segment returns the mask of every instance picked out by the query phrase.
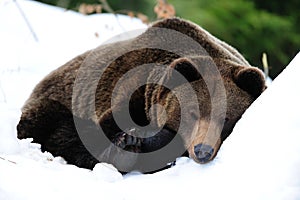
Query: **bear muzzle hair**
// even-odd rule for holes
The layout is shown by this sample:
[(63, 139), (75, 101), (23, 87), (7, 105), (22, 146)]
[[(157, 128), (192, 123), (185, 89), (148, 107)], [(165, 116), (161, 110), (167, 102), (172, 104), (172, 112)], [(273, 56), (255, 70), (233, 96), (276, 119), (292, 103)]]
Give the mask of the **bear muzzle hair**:
[(191, 141), (189, 146), (187, 146), (187, 150), (189, 154), (189, 155), (195, 162), (203, 164), (213, 160), (221, 146), (222, 142), (221, 138), (221, 134), (222, 130), (219, 124), (213, 122), (206, 119), (200, 119), (195, 122), (195, 123), (191, 133)]

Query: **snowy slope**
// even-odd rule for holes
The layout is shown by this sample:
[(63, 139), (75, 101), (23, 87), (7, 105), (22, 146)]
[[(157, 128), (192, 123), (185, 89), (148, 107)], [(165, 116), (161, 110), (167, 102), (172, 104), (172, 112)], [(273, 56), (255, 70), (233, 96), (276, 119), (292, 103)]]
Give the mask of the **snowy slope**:
[(75, 199), (185, 199), (189, 198), (222, 199), (300, 199), (300, 105), (300, 80), (300, 53), (251, 107), (239, 122), (231, 135), (224, 143), (216, 159), (207, 165), (200, 165), (187, 158), (180, 158), (173, 168), (149, 175), (134, 173), (122, 176), (112, 166), (105, 164), (98, 164), (92, 171), (67, 164), (60, 158), (54, 158), (50, 153), (41, 153), (39, 144), (31, 144), (29, 139), (20, 141), (16, 139), (16, 125), (20, 116), (20, 110), (35, 84), (48, 73), (78, 54), (95, 47), (115, 35), (122, 32), (145, 27), (139, 20), (130, 18), (126, 16), (116, 16), (107, 14), (88, 16), (31, 1), (18, 0), (37, 36), (37, 42), (30, 32), (15, 3), (11, 0), (1, 0), (0, 5), (0, 138), (0, 200)]

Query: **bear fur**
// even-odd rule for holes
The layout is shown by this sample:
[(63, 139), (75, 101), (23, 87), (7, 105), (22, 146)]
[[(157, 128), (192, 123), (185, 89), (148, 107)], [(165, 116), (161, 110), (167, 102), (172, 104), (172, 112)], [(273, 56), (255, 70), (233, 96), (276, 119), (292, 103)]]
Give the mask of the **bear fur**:
[[(138, 168), (136, 159), (118, 157), (111, 159), (106, 159), (91, 154), (78, 135), (78, 131), (87, 135), (96, 135), (100, 125), (109, 141), (121, 149), (135, 153), (144, 153), (153, 152), (169, 144), (172, 140), (176, 140), (175, 144), (183, 148), (189, 156), (199, 163), (204, 163), (214, 159), (222, 143), (231, 133), (235, 124), (250, 105), (265, 90), (265, 82), (263, 74), (258, 68), (251, 67), (239, 52), (229, 45), (219, 40), (197, 25), (185, 20), (177, 18), (170, 18), (155, 23), (139, 36), (131, 39), (101, 46), (76, 57), (48, 75), (37, 85), (22, 109), (21, 119), (17, 127), (18, 139), (33, 138), (33, 142), (40, 143), (42, 150), (50, 152), (55, 156), (61, 156), (69, 163), (82, 167), (92, 169), (96, 163), (104, 161), (113, 163), (114, 159), (122, 159), (130, 165), (127, 171)], [(121, 113), (128, 108), (132, 120), (139, 126), (151, 125), (159, 128), (159, 132), (147, 138), (135, 137), (131, 133), (140, 131), (134, 125), (124, 123), (125, 130), (117, 125), (112, 113)], [(225, 90), (225, 97), (220, 94), (216, 85), (213, 96), (221, 101), (215, 105), (226, 113), (223, 121), (209, 115), (212, 111), (212, 95), (206, 81), (213, 83), (219, 79), (213, 74), (209, 74), (211, 64), (216, 66)], [(184, 40), (175, 40), (177, 44), (168, 41), (167, 37), (160, 35), (158, 30), (170, 30), (191, 39), (195, 44), (195, 48)], [(117, 87), (118, 83), (127, 72), (140, 66), (151, 63), (160, 66), (169, 66), (156, 68), (151, 67), (129, 74), (124, 83)], [(92, 145), (97, 146), (99, 155), (103, 155), (111, 144), (95, 140)], [(184, 111), (182, 117), (181, 106), (178, 96), (182, 99), (185, 106), (196, 106), (199, 110), (189, 109)], [(186, 78), (187, 82), (176, 81), (174, 71), (169, 69), (174, 69)], [(195, 91), (197, 103), (190, 101), (189, 86)], [(164, 44), (175, 50), (178, 46), (182, 49), (177, 53), (163, 49)], [(147, 83), (137, 89), (131, 94), (130, 88), (135, 87), (137, 82)], [(176, 137), (180, 124), (184, 127), (184, 133)], [(162, 86), (172, 81), (171, 88)], [(166, 161), (172, 162), (177, 156), (173, 156)], [(160, 84), (148, 83), (147, 80), (153, 80)], [(226, 108), (221, 108), (223, 101), (226, 101)], [(78, 129), (75, 123), (82, 124), (82, 128)], [(159, 104), (165, 112), (154, 106)], [(116, 164), (120, 172), (124, 170)], [(125, 106), (124, 102), (129, 102), (129, 106)], [(199, 44), (203, 49), (196, 49)], [(150, 162), (142, 159), (142, 163)]]

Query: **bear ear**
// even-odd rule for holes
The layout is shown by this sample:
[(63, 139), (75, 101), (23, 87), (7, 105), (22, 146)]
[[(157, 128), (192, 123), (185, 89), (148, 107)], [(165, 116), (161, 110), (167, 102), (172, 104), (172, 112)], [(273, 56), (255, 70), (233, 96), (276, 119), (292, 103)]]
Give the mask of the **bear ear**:
[(265, 84), (265, 79), (263, 73), (257, 68), (252, 67), (248, 67), (240, 70), (235, 74), (234, 78), (235, 82), (237, 85), (239, 87), (250, 94), (251, 95), (256, 98), (263, 92), (266, 87)]
[(183, 75), (188, 82), (192, 82), (200, 79), (201, 77), (200, 73), (199, 72), (196, 67), (195, 63), (189, 59), (187, 58), (181, 58), (174, 60), (170, 65), (171, 68), (176, 70), (177, 71), (182, 75)]

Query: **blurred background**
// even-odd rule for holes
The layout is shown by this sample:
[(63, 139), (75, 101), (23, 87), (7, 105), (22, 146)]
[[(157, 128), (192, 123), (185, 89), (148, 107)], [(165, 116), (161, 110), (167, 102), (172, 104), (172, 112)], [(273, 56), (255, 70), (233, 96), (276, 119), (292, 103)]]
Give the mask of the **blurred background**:
[(252, 0), (232, 0), (228, 1), (220, 0), (140, 0), (38, 0), (41, 2), (69, 9), (78, 11), (84, 14), (103, 13), (120, 13), (140, 18), (146, 23), (150, 23), (160, 18), (175, 16), (190, 20), (206, 29), (214, 35), (235, 47), (241, 52), (252, 65), (262, 68), (262, 54), (266, 53), (269, 65), (269, 76), (274, 79), (287, 65), (300, 50), (300, 11), (300, 0), (274, 0), (270, 1)]

